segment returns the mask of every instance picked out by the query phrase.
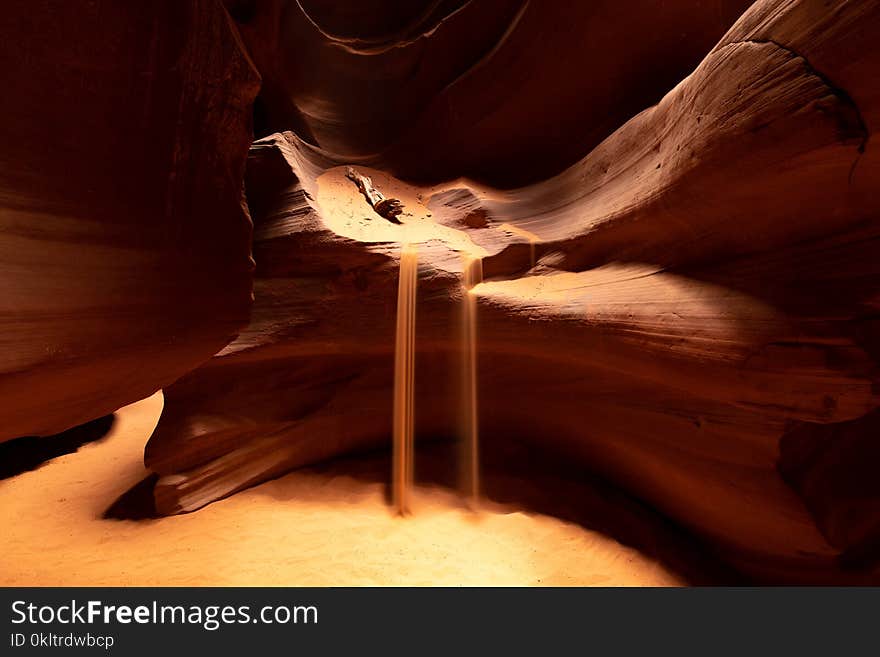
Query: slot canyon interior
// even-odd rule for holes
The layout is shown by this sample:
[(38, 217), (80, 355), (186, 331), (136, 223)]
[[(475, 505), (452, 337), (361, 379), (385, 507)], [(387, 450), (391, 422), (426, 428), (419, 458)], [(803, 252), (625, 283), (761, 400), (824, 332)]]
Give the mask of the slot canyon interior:
[(0, 521), (0, 585), (600, 585), (880, 585), (880, 123), (880, 0), (150, 0), (6, 0), (0, 16)]

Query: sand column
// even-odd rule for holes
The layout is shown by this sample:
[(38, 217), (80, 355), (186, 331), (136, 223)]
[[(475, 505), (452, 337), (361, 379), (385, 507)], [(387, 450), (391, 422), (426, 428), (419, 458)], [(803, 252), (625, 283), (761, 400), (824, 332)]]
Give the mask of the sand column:
[(393, 502), (399, 514), (407, 514), (410, 510), (410, 499), (413, 482), (414, 456), (414, 371), (415, 349), (415, 315), (418, 260), (416, 249), (407, 244), (401, 251), (396, 328), (393, 428)]
[(461, 367), (462, 381), (462, 434), (463, 438), (462, 461), (462, 477), (465, 494), (475, 506), (480, 494), (477, 372), (477, 297), (470, 290), (482, 281), (482, 260), (468, 255), (465, 261), (462, 278), (462, 363)]

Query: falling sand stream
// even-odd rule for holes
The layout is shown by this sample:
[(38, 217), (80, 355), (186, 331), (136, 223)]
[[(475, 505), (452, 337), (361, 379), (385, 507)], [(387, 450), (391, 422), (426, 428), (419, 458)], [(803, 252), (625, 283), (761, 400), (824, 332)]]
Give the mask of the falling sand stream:
[[(460, 391), (460, 470), (461, 492), (468, 500), (470, 508), (475, 508), (480, 494), (480, 473), (477, 380), (477, 300), (471, 289), (483, 281), (482, 259), (488, 252), (476, 245), (465, 231), (437, 222), (426, 205), (422, 192), (396, 180), (380, 171), (361, 166), (355, 170), (344, 167), (336, 167), (319, 176), (317, 197), (323, 220), (336, 234), (365, 243), (400, 245), (394, 368), (393, 410), (392, 503), (397, 514), (408, 515), (412, 510), (414, 475), (415, 388), (415, 337), (418, 272), (418, 245), (436, 241), (442, 243), (451, 251), (462, 254), (463, 262), (461, 277), (461, 329), (458, 338)], [(405, 211), (397, 218), (383, 217), (371, 204), (380, 189), (382, 198), (394, 199)], [(497, 228), (530, 240), (533, 265), (535, 235), (513, 225), (503, 224)], [(359, 173), (373, 193), (365, 195), (357, 183), (358, 177)]]
[(462, 462), (462, 475), (465, 493), (474, 509), (478, 502), (480, 490), (477, 373), (477, 301), (475, 295), (471, 293), (473, 287), (482, 281), (482, 260), (471, 256), (465, 256), (465, 263), (462, 276), (462, 363), (461, 367), (462, 381)]
[[(415, 355), (416, 294), (418, 273), (418, 253), (412, 245), (405, 245), (401, 251), (399, 275), (396, 327), (393, 426), (393, 446), (392, 501), (398, 514), (405, 515), (411, 513), (410, 503), (414, 479)], [(480, 491), (477, 374), (477, 309), (476, 298), (470, 290), (482, 281), (482, 259), (471, 256), (463, 256), (462, 288), (461, 359), (461, 476), (463, 492), (472, 508), (477, 508)]]
[(393, 503), (398, 513), (404, 515), (410, 513), (410, 501), (413, 482), (414, 456), (414, 383), (415, 347), (415, 315), (418, 262), (417, 250), (408, 244), (401, 249), (396, 330), (393, 423)]

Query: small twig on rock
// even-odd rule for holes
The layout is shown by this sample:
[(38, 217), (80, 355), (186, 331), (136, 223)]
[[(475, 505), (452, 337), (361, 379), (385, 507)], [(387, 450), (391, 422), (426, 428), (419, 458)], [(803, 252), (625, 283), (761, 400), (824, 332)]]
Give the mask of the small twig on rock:
[(397, 224), (401, 223), (397, 217), (403, 212), (403, 205), (398, 199), (390, 198), (386, 198), (379, 190), (374, 187), (370, 178), (361, 174), (351, 167), (348, 167), (346, 177), (353, 181), (374, 211), (387, 220)]

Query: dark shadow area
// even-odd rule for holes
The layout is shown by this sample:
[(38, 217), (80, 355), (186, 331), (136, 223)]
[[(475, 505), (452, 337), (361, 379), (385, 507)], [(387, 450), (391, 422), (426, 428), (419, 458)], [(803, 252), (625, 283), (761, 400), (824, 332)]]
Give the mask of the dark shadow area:
[[(569, 460), (540, 452), (522, 443), (506, 441), (482, 441), (481, 491), (491, 511), (535, 513), (554, 517), (604, 534), (653, 558), (679, 574), (692, 585), (745, 585), (748, 580), (715, 557), (710, 548), (702, 543), (689, 532), (618, 488), (572, 464)], [(460, 480), (458, 445), (447, 441), (421, 442), (417, 444), (415, 476), (417, 485), (458, 489)], [(374, 483), (388, 483), (391, 470), (390, 455), (387, 451), (342, 458), (304, 469), (307, 473), (333, 477), (348, 476), (360, 481)], [(386, 491), (386, 501), (390, 502), (390, 485)]]
[(105, 519), (122, 520), (140, 520), (155, 519), (159, 517), (156, 511), (153, 493), (156, 484), (159, 478), (157, 474), (151, 474), (115, 500), (107, 509), (101, 517)]
[(876, 568), (880, 563), (880, 532), (869, 536), (857, 545), (844, 551), (838, 558), (838, 563), (842, 569), (850, 571), (865, 571)]
[(880, 460), (880, 446), (876, 439), (880, 426), (880, 410), (875, 410), (857, 419), (831, 424), (798, 423), (780, 439), (778, 469), (785, 482), (798, 494), (811, 514), (818, 528), (830, 544), (842, 551), (839, 561), (842, 568), (855, 571), (870, 569), (880, 561), (880, 482), (877, 477), (877, 464)]
[(237, 24), (247, 24), (252, 22), (256, 16), (257, 12), (257, 0), (228, 0), (225, 4), (230, 15)]
[(252, 127), (254, 138), (258, 139), (273, 133), (270, 124), (269, 114), (265, 102), (262, 97), (258, 95), (255, 99), (253, 105), (253, 110)]
[(115, 421), (115, 415), (108, 415), (57, 434), (43, 437), (27, 436), (0, 443), (0, 479), (5, 479), (38, 468), (46, 462), (57, 457), (75, 452), (83, 445), (101, 440), (111, 429)]

